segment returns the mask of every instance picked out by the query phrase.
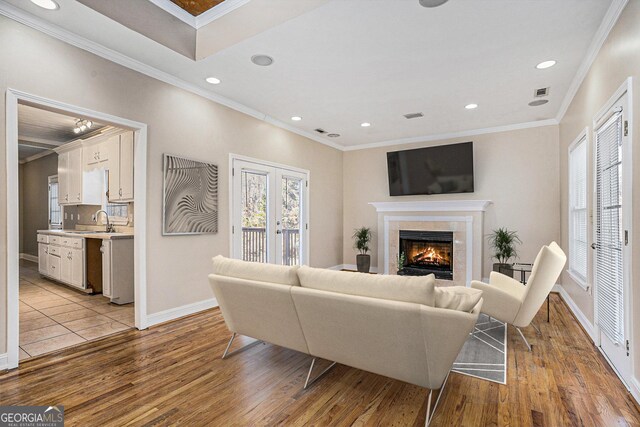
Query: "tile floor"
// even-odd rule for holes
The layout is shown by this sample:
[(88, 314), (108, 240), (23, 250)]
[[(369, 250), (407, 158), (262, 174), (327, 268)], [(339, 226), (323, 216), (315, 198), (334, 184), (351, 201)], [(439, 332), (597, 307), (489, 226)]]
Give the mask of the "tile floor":
[(19, 330), (20, 360), (54, 351), (90, 340), (99, 338), (135, 327), (133, 304), (121, 305), (111, 304), (107, 298), (100, 295), (88, 295), (74, 290), (40, 276), (36, 263), (21, 260), (20, 266), (19, 313)]

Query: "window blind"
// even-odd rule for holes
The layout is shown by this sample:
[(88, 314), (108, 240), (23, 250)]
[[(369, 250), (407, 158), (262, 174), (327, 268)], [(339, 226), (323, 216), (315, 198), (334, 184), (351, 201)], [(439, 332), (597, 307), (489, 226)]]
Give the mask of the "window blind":
[(569, 248), (569, 270), (586, 284), (587, 277), (587, 266), (588, 248), (587, 235), (588, 231), (587, 214), (587, 148), (586, 137), (583, 137), (572, 149), (569, 154), (569, 231), (570, 235)]
[(623, 305), (623, 262), (621, 226), (622, 202), (622, 146), (622, 115), (619, 111), (596, 130), (596, 207), (597, 211), (596, 230), (596, 280), (598, 304), (598, 323), (602, 331), (616, 344), (622, 343), (624, 338)]

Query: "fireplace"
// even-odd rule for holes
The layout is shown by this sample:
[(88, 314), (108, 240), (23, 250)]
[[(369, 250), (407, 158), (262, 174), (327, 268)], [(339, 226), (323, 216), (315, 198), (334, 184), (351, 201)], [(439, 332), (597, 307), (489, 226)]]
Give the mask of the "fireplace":
[(401, 256), (404, 255), (404, 260), (403, 265), (397, 274), (404, 275), (410, 275), (417, 276), (422, 275), (435, 274), (436, 279), (453, 280), (453, 232), (447, 231), (426, 231), (400, 230), (399, 235), (399, 252)]

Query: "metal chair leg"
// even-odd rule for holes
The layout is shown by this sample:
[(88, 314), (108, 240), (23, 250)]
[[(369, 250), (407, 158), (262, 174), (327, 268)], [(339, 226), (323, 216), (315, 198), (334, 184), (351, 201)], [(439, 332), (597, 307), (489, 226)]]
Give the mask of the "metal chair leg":
[(234, 332), (231, 337), (227, 346), (223, 354), (222, 359), (225, 359), (234, 340), (237, 334)]
[(449, 377), (450, 371), (446, 377), (440, 390), (432, 411), (431, 409), (431, 402), (432, 398), (433, 390), (429, 390), (428, 401), (427, 411), (426, 414), (425, 427), (428, 427), (435, 413), (440, 399), (442, 395)]
[(238, 334), (234, 332), (223, 354), (222, 359), (224, 359), (230, 356), (246, 350), (254, 346), (263, 342), (264, 341), (258, 340), (257, 340), (251, 343), (233, 351), (234, 352), (229, 352), (229, 351), (234, 340), (237, 335)]
[(311, 374), (315, 364), (316, 358), (313, 358), (309, 369), (303, 389), (305, 389), (316, 381), (320, 378), (326, 373), (334, 366), (336, 365), (336, 362), (334, 362), (324, 370), (318, 375), (310, 381)]
[(516, 327), (516, 328), (520, 334), (520, 335), (524, 341), (527, 346), (529, 351), (531, 352), (532, 351), (531, 347), (529, 343), (520, 329), (521, 328)]

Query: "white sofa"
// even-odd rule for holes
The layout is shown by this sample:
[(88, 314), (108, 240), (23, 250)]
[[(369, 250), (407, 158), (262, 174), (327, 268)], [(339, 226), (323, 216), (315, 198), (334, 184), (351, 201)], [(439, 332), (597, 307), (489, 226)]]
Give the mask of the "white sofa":
[[(315, 357), (321, 358), (407, 382), (430, 389), (429, 406), (433, 390), (442, 389), (452, 365), (465, 341), (474, 327), (482, 305), (481, 292), (466, 288), (435, 289), (433, 276), (413, 277), (388, 276), (336, 271), (306, 267), (291, 267), (238, 261), (219, 256), (214, 259), (214, 272), (209, 279), (226, 323), (233, 336), (227, 347), (226, 355), (236, 334), (244, 335), (311, 355), (314, 359), (307, 377), (308, 382)], [(427, 408), (427, 423), (431, 419)]]

